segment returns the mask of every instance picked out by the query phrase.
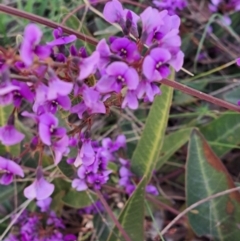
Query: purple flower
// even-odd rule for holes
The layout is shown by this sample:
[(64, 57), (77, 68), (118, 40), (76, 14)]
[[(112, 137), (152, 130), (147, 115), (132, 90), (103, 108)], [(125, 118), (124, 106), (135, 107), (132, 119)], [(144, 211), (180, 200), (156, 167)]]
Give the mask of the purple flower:
[(240, 58), (239, 57), (236, 61), (236, 63), (240, 68)]
[(61, 80), (51, 71), (50, 75), (49, 86), (48, 90), (47, 97), (48, 100), (52, 100), (57, 99), (58, 96), (66, 96), (70, 94), (73, 88), (73, 84), (71, 83), (66, 82)]
[(34, 24), (30, 24), (25, 27), (24, 36), (23, 42), (22, 42), (20, 50), (20, 55), (22, 60), (26, 66), (30, 66), (33, 62), (34, 56), (34, 54), (38, 56), (38, 57), (42, 59), (46, 58), (50, 55), (51, 51), (49, 47), (47, 46), (43, 46), (39, 45), (42, 35), (42, 33), (40, 29)]
[(124, 10), (121, 3), (117, 0), (112, 0), (105, 5), (103, 12), (105, 19), (111, 23), (118, 23), (122, 28), (124, 33), (127, 34), (130, 32), (131, 33), (136, 37), (138, 36), (137, 27), (137, 21), (139, 20), (139, 16), (130, 10), (126, 9)]
[(50, 47), (61, 45), (65, 45), (69, 43), (73, 42), (78, 38), (75, 35), (63, 36), (63, 32), (61, 28), (60, 27), (56, 29), (54, 29), (53, 34), (54, 40), (50, 41), (52, 42), (47, 42), (47, 45), (52, 46)]
[(169, 51), (165, 49), (161, 48), (154, 48), (150, 53), (149, 55), (145, 57), (143, 64), (143, 72), (147, 79), (152, 80), (160, 80), (167, 77), (170, 73), (169, 66), (168, 68), (167, 62), (171, 59), (171, 55)]
[(52, 198), (50, 197), (47, 198), (42, 200), (39, 200), (36, 202), (37, 206), (41, 209), (41, 212), (46, 212), (50, 210), (50, 205), (52, 201)]
[(95, 73), (97, 66), (98, 63), (100, 58), (100, 55), (98, 51), (94, 51), (91, 56), (85, 58), (81, 58), (80, 60), (80, 64), (79, 65), (80, 71), (78, 79), (80, 80), (84, 80), (85, 79), (90, 75)]
[(109, 138), (105, 138), (102, 140), (102, 144), (103, 148), (108, 150), (110, 153), (111, 151), (111, 153), (116, 151), (120, 149), (121, 148), (127, 147), (126, 146), (126, 139), (125, 135), (120, 135), (115, 139), (117, 140), (113, 141)]
[(84, 102), (83, 100), (82, 102), (72, 107), (71, 110), (72, 113), (77, 113), (80, 120), (81, 119), (83, 118), (83, 114), (86, 110), (87, 112), (87, 107)]
[(153, 4), (161, 10), (166, 10), (164, 9), (168, 10), (169, 14), (173, 15), (176, 11), (181, 10), (183, 10), (187, 5), (187, 4), (186, 0), (154, 0), (153, 3)]
[(87, 88), (87, 87), (83, 90), (83, 94), (82, 92), (84, 102), (88, 109), (89, 113), (93, 114), (94, 113), (106, 113), (106, 108), (104, 104), (104, 103), (99, 100), (100, 98), (100, 93), (92, 88)]
[(153, 102), (155, 95), (160, 95), (161, 93), (160, 88), (154, 83), (148, 80), (142, 80), (139, 84), (137, 91), (137, 95), (139, 99), (143, 98), (144, 97), (146, 101), (148, 101)]
[(96, 86), (97, 90), (102, 93), (105, 93), (113, 91), (119, 93), (124, 85), (126, 85), (130, 91), (136, 89), (139, 83), (139, 77), (137, 72), (134, 68), (130, 67), (125, 63), (117, 61), (109, 65), (106, 69), (106, 75), (103, 76), (98, 82)]
[(106, 39), (102, 39), (102, 41), (101, 39), (96, 47), (96, 52), (97, 50), (100, 56), (99, 58), (98, 67), (99, 71), (102, 71), (107, 65), (109, 63), (111, 54), (110, 49), (106, 41)]
[(124, 37), (125, 38), (118, 38), (114, 40), (111, 44), (111, 50), (115, 53), (116, 53), (124, 59), (131, 63), (132, 62), (137, 61), (140, 59), (140, 55), (138, 51), (136, 43)]
[(58, 128), (58, 119), (55, 117), (50, 113), (43, 113), (39, 118), (40, 123), (39, 124), (39, 134), (41, 139), (43, 143), (47, 145), (51, 145), (51, 137), (62, 137), (66, 134), (66, 130), (63, 128)]
[(158, 190), (157, 189), (154, 185), (147, 185), (145, 189), (147, 193), (152, 194), (150, 195), (158, 196), (159, 194)]
[(82, 164), (86, 166), (88, 166), (92, 165), (95, 159), (95, 153), (90, 139), (84, 139), (81, 148), (79, 151), (75, 161), (74, 164), (77, 167), (81, 165)]
[(25, 83), (20, 82), (16, 80), (12, 80), (12, 82), (14, 85), (19, 87), (19, 89), (14, 91), (13, 94), (13, 102), (14, 106), (19, 107), (21, 107), (20, 106), (22, 99), (26, 100), (31, 103), (32, 102), (34, 98), (34, 94), (31, 91), (28, 85)]
[(41, 168), (37, 168), (37, 173), (35, 181), (29, 186), (24, 189), (24, 196), (29, 199), (33, 199), (35, 198), (38, 200), (43, 200), (49, 197), (50, 197), (54, 190), (54, 186), (55, 185), (51, 184), (44, 179)]
[(0, 106), (5, 106), (11, 104), (13, 101), (14, 93), (15, 91), (19, 91), (20, 87), (13, 85), (9, 82), (7, 81), (8, 82), (4, 82), (0, 84)]
[(88, 189), (88, 187), (85, 181), (80, 179), (74, 179), (72, 182), (72, 187), (76, 189), (78, 191), (83, 191)]
[(2, 127), (0, 127), (0, 141), (1, 141), (3, 145), (9, 146), (17, 144), (23, 140), (25, 136), (25, 135), (19, 132), (14, 126), (15, 125), (7, 124), (6, 126)]
[(149, 7), (145, 9), (140, 15), (142, 23), (142, 34), (141, 41), (149, 45), (150, 44), (151, 44), (153, 37), (155, 33), (160, 27), (160, 26), (164, 25), (163, 17), (168, 14), (166, 10), (161, 12), (158, 11), (158, 10), (151, 7)]
[(101, 173), (99, 173), (89, 176), (88, 180), (89, 182), (89, 183), (93, 184), (94, 189), (98, 189), (97, 190), (101, 189), (101, 186), (107, 182), (109, 178), (109, 173), (110, 175), (111, 171), (106, 171), (100, 174)]
[(22, 169), (18, 164), (11, 160), (0, 156), (0, 172), (4, 174), (2, 174), (0, 180), (0, 184), (5, 185), (9, 185), (13, 180), (13, 176), (16, 175), (23, 177), (24, 177), (24, 174)]
[(138, 104), (137, 93), (135, 90), (128, 90), (123, 100), (121, 107), (124, 108), (125, 108), (127, 105), (130, 109), (135, 110), (138, 108)]
[(69, 139), (67, 135), (64, 135), (61, 139), (53, 143), (52, 147), (54, 154), (54, 164), (57, 165), (58, 165), (58, 164), (61, 160), (63, 156), (64, 155), (68, 154), (69, 151), (68, 144)]

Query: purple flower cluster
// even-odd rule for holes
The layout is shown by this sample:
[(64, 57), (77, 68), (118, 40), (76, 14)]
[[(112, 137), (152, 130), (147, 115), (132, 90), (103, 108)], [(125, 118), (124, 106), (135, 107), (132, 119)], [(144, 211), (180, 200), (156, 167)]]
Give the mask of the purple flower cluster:
[(187, 5), (187, 0), (153, 0), (153, 4), (160, 10), (168, 10), (169, 14), (172, 15), (176, 14), (177, 11), (180, 11), (184, 9)]
[[(34, 152), (38, 152), (39, 156), (52, 154), (55, 165), (58, 165), (64, 156), (68, 156), (72, 148), (78, 149), (78, 154), (72, 158), (68, 158), (68, 163), (73, 164), (77, 171), (77, 177), (72, 182), (72, 186), (80, 191), (90, 188), (99, 189), (108, 181), (110, 172), (108, 168), (109, 161), (116, 160), (118, 150), (125, 146), (125, 137), (121, 135), (114, 142), (109, 138), (105, 138), (100, 145), (90, 138), (90, 132), (91, 122), (96, 115), (109, 113), (112, 104), (111, 100), (113, 96), (123, 108), (137, 109), (140, 100), (153, 102), (155, 95), (160, 95), (159, 82), (170, 75), (170, 67), (179, 72), (183, 64), (183, 53), (180, 49), (181, 41), (179, 34), (180, 18), (166, 10), (160, 11), (151, 7), (144, 10), (139, 16), (132, 11), (124, 8), (118, 0), (112, 0), (106, 4), (103, 13), (106, 20), (120, 25), (124, 33), (123, 37), (111, 36), (108, 40), (102, 39), (97, 45), (95, 51), (89, 54), (84, 47), (77, 49), (74, 43), (76, 35), (64, 36), (62, 29), (58, 28), (53, 31), (53, 40), (42, 44), (42, 31), (36, 24), (30, 24), (25, 27), (23, 39), (19, 49), (19, 54), (6, 61), (1, 61), (0, 105), (4, 106), (12, 104), (14, 108), (5, 126), (0, 127), (0, 140), (3, 145), (9, 146), (17, 144), (25, 140), (25, 135), (17, 130), (15, 124), (16, 112), (35, 123), (30, 143), (23, 143)], [(31, 199), (44, 200), (53, 193), (54, 187), (45, 176), (40, 157), (34, 182), (24, 189), (25, 198)], [(14, 175), (24, 177), (24, 172), (19, 164), (20, 159), (0, 157), (0, 169), (3, 174), (0, 180), (2, 184), (7, 185), (11, 183)], [(78, 116), (79, 121), (86, 124), (79, 135), (79, 129), (68, 123), (61, 126), (59, 117), (62, 112)], [(131, 173), (126, 171), (123, 164), (120, 174), (122, 183), (128, 184), (129, 193), (135, 188), (129, 184)], [(24, 78), (13, 78), (10, 72), (13, 68), (19, 76)], [(26, 103), (32, 108), (27, 111), (19, 112)], [(140, 24), (142, 31), (138, 31)]]
[[(119, 177), (120, 175), (119, 181), (119, 185), (123, 187), (124, 187), (125, 190), (127, 194), (131, 195), (132, 193), (135, 189), (135, 185), (133, 184), (131, 179), (135, 176), (134, 175), (131, 171), (130, 168), (130, 162), (122, 158), (119, 158), (119, 163), (120, 161), (121, 166), (119, 170)], [(153, 185), (150, 184), (146, 186), (145, 191), (150, 194), (155, 196), (159, 195), (157, 188)]]
[(57, 241), (55, 240), (62, 241), (73, 241), (78, 240), (76, 236), (72, 234), (63, 235), (63, 231), (65, 230), (65, 226), (62, 219), (58, 217), (54, 211), (50, 210), (51, 198), (47, 198), (47, 199), (37, 202), (37, 206), (41, 209), (41, 213), (31, 213), (25, 210), (18, 219), (14, 227), (15, 232), (9, 234), (7, 238), (3, 241)]
[(81, 148), (79, 148), (78, 155), (74, 161), (74, 165), (79, 168), (77, 169), (78, 178), (75, 178), (72, 183), (72, 187), (79, 191), (86, 190), (89, 185), (96, 189), (100, 189), (102, 185), (108, 181), (111, 171), (107, 169), (109, 161), (114, 161), (116, 153), (120, 148), (124, 148), (126, 140), (124, 135), (119, 135), (115, 141), (113, 141), (109, 138), (102, 139), (102, 145), (99, 145), (88, 138), (81, 138)]

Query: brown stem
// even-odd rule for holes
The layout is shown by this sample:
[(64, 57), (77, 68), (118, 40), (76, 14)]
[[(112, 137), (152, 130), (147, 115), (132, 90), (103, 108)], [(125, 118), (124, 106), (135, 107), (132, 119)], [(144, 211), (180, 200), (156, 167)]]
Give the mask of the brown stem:
[(28, 13), (18, 9), (7, 6), (3, 4), (0, 4), (0, 11), (4, 12), (5, 13), (19, 17), (30, 20), (31, 21), (39, 23), (52, 28), (58, 28), (58, 27), (62, 28), (63, 32), (67, 34), (71, 34), (76, 35), (77, 38), (87, 42), (93, 45), (97, 45), (98, 41), (97, 40), (93, 38), (80, 33), (62, 25), (54, 22), (42, 17), (38, 16), (34, 14)]
[(240, 107), (236, 105), (229, 103), (223, 100), (219, 99), (207, 94), (189, 87), (180, 83), (166, 79), (164, 79), (159, 82), (165, 85), (169, 86), (173, 88), (181, 91), (192, 96), (194, 96), (198, 98), (209, 102), (222, 107), (233, 111), (240, 112)]
[(96, 193), (98, 196), (105, 209), (115, 224), (116, 226), (119, 230), (126, 241), (131, 241), (131, 239), (124, 229), (123, 228), (117, 219), (109, 206), (99, 190), (96, 190)]

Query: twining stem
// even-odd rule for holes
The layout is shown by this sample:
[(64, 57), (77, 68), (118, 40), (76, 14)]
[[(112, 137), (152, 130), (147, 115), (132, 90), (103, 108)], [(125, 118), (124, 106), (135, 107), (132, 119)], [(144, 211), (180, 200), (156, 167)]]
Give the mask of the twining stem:
[(194, 96), (198, 98), (206, 101), (233, 111), (240, 112), (240, 107), (236, 105), (230, 103), (223, 100), (219, 99), (207, 94), (189, 87), (180, 83), (166, 79), (164, 79), (159, 82), (165, 85), (169, 86), (173, 88), (181, 91), (192, 96)]
[(200, 205), (213, 199), (236, 191), (240, 191), (240, 187), (234, 187), (236, 188), (229, 189), (215, 194), (201, 200), (193, 204), (187, 208), (177, 216), (161, 231), (161, 235), (162, 235), (166, 234), (169, 229), (181, 218), (187, 214), (187, 213)]
[(54, 22), (45, 18), (26, 12), (23, 11), (18, 9), (7, 6), (3, 4), (0, 4), (0, 11), (4, 12), (5, 13), (19, 17), (30, 20), (31, 21), (36, 22), (40, 24), (42, 24), (51, 28), (62, 28), (63, 32), (67, 34), (72, 35), (70, 34), (76, 35), (77, 38), (87, 42), (90, 44), (95, 45), (97, 45), (98, 41), (95, 39), (91, 37), (80, 33), (72, 29), (62, 25)]
[(131, 241), (131, 239), (117, 219), (111, 209), (107, 203), (105, 199), (99, 190), (96, 190), (96, 193), (104, 207), (106, 211), (110, 217), (113, 221), (116, 226), (119, 230), (126, 241)]

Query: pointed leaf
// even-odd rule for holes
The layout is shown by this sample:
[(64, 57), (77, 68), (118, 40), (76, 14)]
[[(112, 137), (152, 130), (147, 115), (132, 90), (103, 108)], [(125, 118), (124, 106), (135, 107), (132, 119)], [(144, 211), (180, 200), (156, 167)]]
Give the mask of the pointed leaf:
[(211, 122), (207, 125), (201, 128), (201, 132), (205, 137), (211, 146), (213, 150), (218, 156), (222, 156), (228, 152), (232, 149), (231, 145), (235, 145), (240, 144), (240, 114), (238, 113), (230, 112), (226, 112), (226, 113), (217, 119)]
[[(156, 164), (160, 153), (163, 142), (171, 105), (172, 102), (173, 88), (166, 86), (161, 86), (162, 95), (156, 97), (148, 115), (143, 133), (133, 154), (132, 160), (131, 164), (133, 172), (139, 176), (145, 176), (149, 179)], [(174, 74), (172, 74), (171, 79), (174, 79)]]
[(160, 168), (164, 163), (168, 161), (169, 158), (189, 140), (190, 134), (192, 130), (192, 128), (189, 128), (185, 129), (181, 129), (170, 134), (166, 136), (165, 136), (163, 145), (161, 150), (160, 157), (157, 162), (156, 165), (156, 170), (160, 169)]
[[(147, 179), (143, 178), (134, 192), (127, 202), (118, 219), (121, 224), (123, 228), (131, 238), (131, 241), (137, 241), (144, 240), (144, 229), (143, 225), (144, 219), (144, 199), (146, 180)], [(108, 241), (125, 241), (123, 237), (120, 234), (119, 230), (115, 227), (108, 237)], [(118, 240), (116, 236), (116, 234), (119, 238)]]
[[(236, 187), (231, 177), (222, 163), (212, 150), (202, 135), (197, 130), (193, 130), (190, 140), (188, 152), (186, 180), (187, 204), (189, 206), (216, 193)], [(238, 241), (240, 236), (240, 192), (235, 192), (230, 194), (213, 199), (199, 206), (194, 210), (188, 214), (190, 224), (197, 235), (201, 236), (204, 235), (211, 235), (215, 240), (228, 241)]]

